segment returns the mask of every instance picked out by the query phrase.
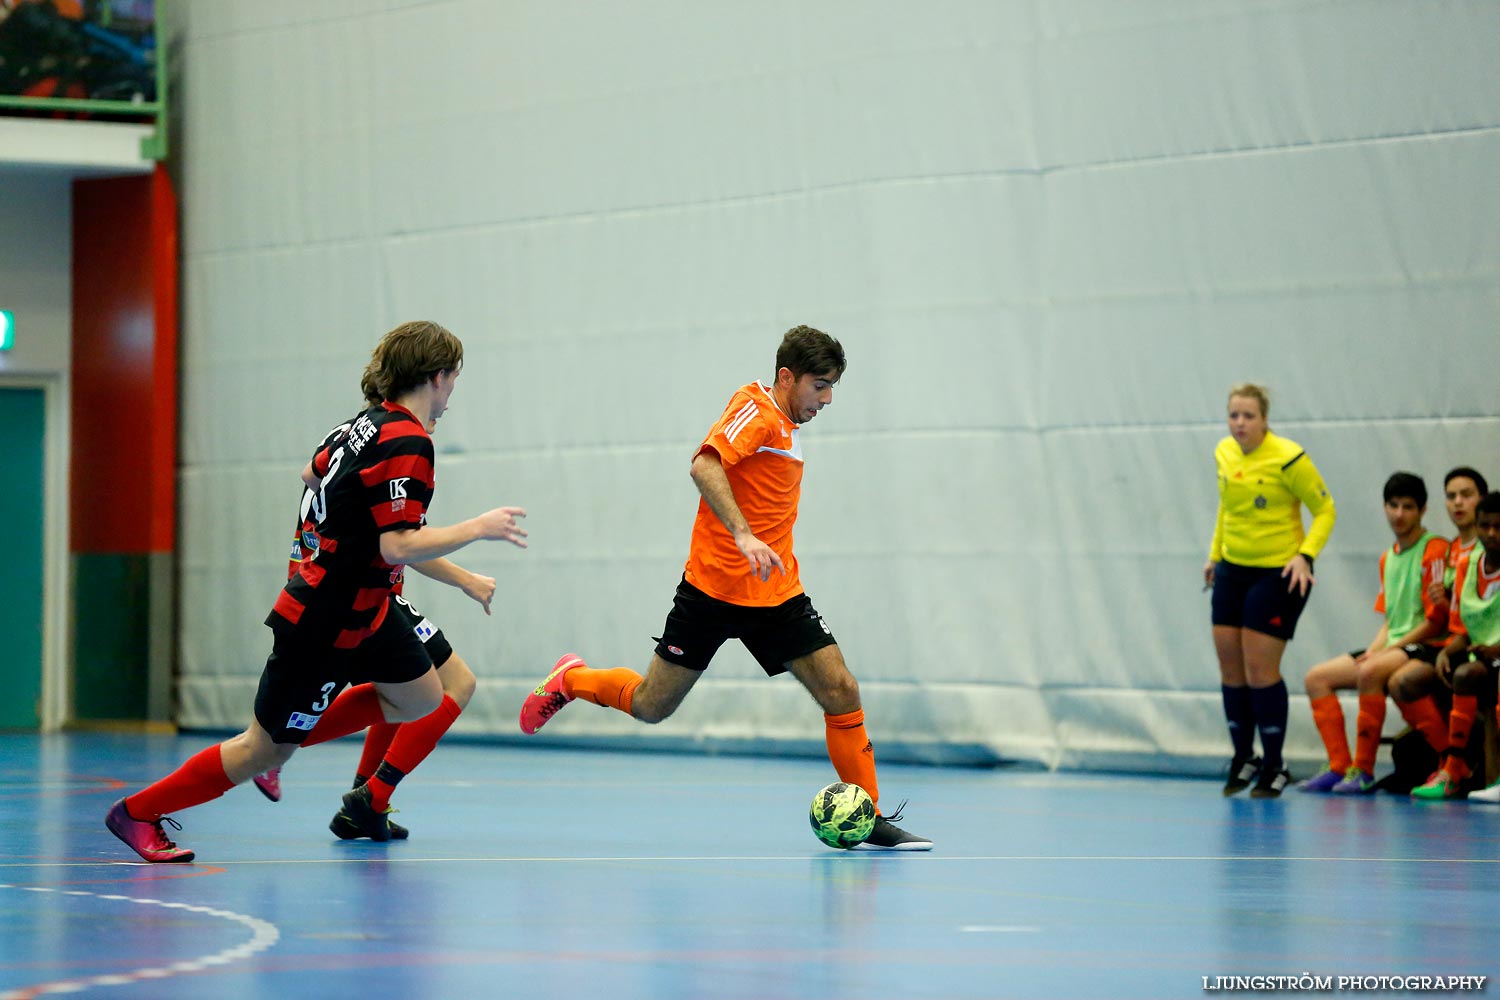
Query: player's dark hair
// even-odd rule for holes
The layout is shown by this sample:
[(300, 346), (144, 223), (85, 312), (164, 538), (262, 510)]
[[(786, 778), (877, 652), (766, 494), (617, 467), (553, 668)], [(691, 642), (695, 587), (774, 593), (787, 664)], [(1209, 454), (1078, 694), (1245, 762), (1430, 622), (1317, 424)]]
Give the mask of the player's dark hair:
[(367, 400), (373, 404), (398, 398), (421, 385), (439, 372), (458, 370), (463, 358), (462, 342), (444, 327), (432, 321), (415, 321), (401, 324), (387, 333), (376, 347), (361, 379), (361, 388)]
[(786, 332), (776, 354), (777, 371), (785, 367), (798, 379), (804, 374), (823, 375), (832, 373), (834, 380), (842, 375), (847, 365), (844, 351), (838, 340), (810, 326), (799, 325)]
[(1479, 501), (1476, 507), (1476, 519), (1479, 514), (1500, 514), (1500, 492), (1487, 492)]
[(1419, 508), (1426, 508), (1429, 493), (1421, 477), (1409, 472), (1399, 471), (1390, 476), (1384, 485), (1383, 500), (1388, 503), (1397, 498), (1405, 497), (1415, 500)]
[(377, 383), (374, 373), (368, 365), (361, 378), (361, 391), (368, 406), (375, 406), (384, 401)]
[(1460, 466), (1452, 469), (1446, 474), (1443, 481), (1445, 490), (1451, 480), (1460, 477), (1469, 478), (1474, 484), (1481, 497), (1489, 492), (1487, 482), (1483, 476), (1471, 467)]

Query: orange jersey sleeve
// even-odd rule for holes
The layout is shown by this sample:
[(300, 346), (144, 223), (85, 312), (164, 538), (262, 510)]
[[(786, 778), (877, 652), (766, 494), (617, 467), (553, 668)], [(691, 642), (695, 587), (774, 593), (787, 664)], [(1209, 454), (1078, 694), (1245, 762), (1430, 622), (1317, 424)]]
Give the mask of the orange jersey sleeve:
[(1380, 584), (1380, 588), (1374, 606), (1374, 611), (1383, 615), (1386, 610), (1386, 604), (1384, 586), (1384, 569), (1389, 548), (1381, 553), (1378, 569)]
[(1445, 579), (1449, 546), (1446, 540), (1434, 537), (1428, 541), (1423, 553), (1423, 568), (1421, 585), (1423, 606), (1427, 620), (1439, 625), (1446, 625), (1449, 615), (1449, 609), (1446, 601), (1433, 601), (1430, 596), (1430, 591), (1434, 583), (1441, 585)]
[(684, 576), (691, 585), (720, 600), (742, 606), (775, 606), (803, 592), (793, 547), (793, 530), (799, 503), (803, 467), (798, 426), (782, 413), (764, 386), (755, 382), (740, 388), (694, 454), (714, 451), (723, 466), (737, 504), (752, 532), (778, 555), (786, 569), (785, 574), (773, 571), (768, 581), (756, 579), (730, 533), (707, 503), (700, 499)]

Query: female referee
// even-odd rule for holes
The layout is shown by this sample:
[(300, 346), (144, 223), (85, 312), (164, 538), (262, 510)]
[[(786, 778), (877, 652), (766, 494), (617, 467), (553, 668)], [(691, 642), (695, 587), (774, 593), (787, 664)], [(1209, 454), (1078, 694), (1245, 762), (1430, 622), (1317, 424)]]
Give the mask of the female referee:
[[(1280, 674), (1280, 661), (1313, 585), (1313, 561), (1329, 538), (1336, 516), (1335, 505), (1315, 465), (1298, 444), (1270, 432), (1268, 425), (1269, 399), (1265, 387), (1246, 383), (1231, 388), (1228, 401), (1228, 435), (1215, 448), (1219, 495), (1215, 531), (1203, 573), (1205, 588), (1212, 587), (1212, 634), (1220, 666), (1223, 705), (1234, 749), (1223, 794), (1232, 795), (1253, 784), (1252, 798), (1276, 798), (1291, 780), (1281, 758), (1288, 712), (1288, 693)], [(1300, 509), (1304, 503), (1314, 518), (1305, 533)], [(1254, 733), (1259, 728), (1263, 757), (1254, 757)]]

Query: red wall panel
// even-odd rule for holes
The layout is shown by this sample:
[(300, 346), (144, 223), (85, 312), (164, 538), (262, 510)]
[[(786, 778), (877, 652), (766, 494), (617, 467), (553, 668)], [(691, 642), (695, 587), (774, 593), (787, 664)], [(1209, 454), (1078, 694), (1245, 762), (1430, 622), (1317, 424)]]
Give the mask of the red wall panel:
[(154, 175), (74, 181), (73, 199), (71, 505), (71, 547), (74, 552), (115, 553), (164, 552), (174, 549), (177, 382), (177, 251), (176, 200), (165, 172), (160, 166)]

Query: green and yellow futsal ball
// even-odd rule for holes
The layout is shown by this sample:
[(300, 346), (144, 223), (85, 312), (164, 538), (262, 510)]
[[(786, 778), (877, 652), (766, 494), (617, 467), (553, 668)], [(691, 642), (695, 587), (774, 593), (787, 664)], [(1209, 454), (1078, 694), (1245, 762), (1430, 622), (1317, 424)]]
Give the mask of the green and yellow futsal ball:
[(859, 786), (841, 782), (836, 782), (825, 787), (814, 796), (809, 817), (814, 834), (826, 845), (840, 849), (852, 849), (865, 841), (872, 832), (876, 817), (875, 804), (867, 792)]

